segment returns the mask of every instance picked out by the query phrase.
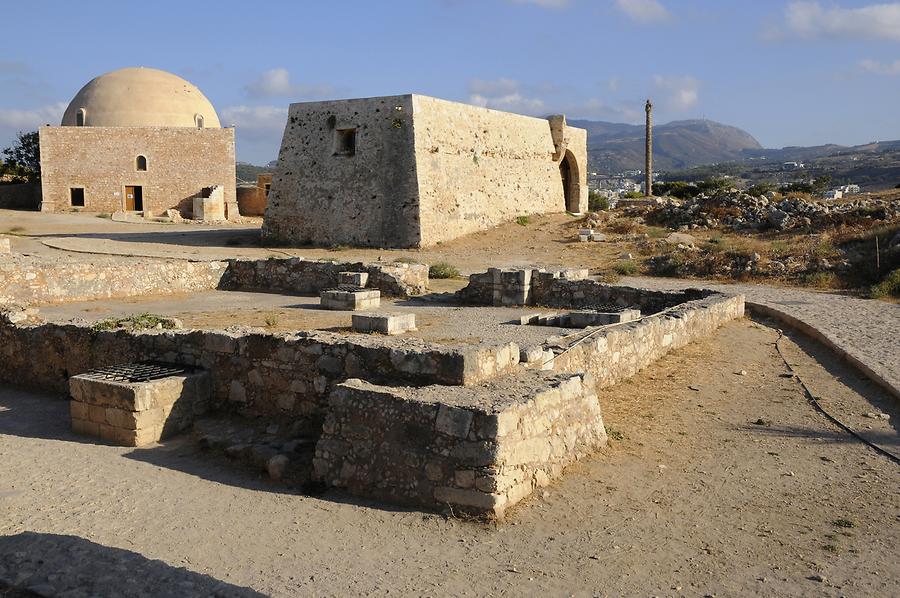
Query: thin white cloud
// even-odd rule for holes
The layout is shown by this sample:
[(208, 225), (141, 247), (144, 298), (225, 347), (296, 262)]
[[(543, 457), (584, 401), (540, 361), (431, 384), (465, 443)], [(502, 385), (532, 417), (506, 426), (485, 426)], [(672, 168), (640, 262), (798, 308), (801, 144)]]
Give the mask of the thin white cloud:
[(542, 99), (535, 97), (528, 97), (521, 91), (519, 83), (515, 80), (504, 78), (492, 80), (475, 79), (469, 82), (469, 102), (475, 105), (490, 108), (531, 115), (539, 114), (546, 111), (546, 104)]
[(893, 62), (883, 63), (869, 59), (860, 61), (859, 65), (862, 70), (868, 72), (882, 75), (895, 76), (900, 75), (900, 59), (896, 60)]
[(699, 95), (700, 81), (694, 77), (688, 76), (660, 76), (658, 75), (654, 77), (654, 83), (657, 89), (665, 94), (664, 103), (667, 108), (678, 111), (683, 111), (693, 107), (699, 103)]
[(671, 15), (667, 9), (657, 0), (616, 0), (615, 4), (619, 10), (632, 20), (639, 23), (649, 24), (663, 22), (670, 19)]
[(522, 4), (538, 6), (544, 8), (558, 9), (567, 7), (570, 3), (570, 0), (506, 0), (506, 2), (513, 4)]
[(269, 98), (282, 97), (305, 98), (321, 98), (334, 95), (335, 91), (331, 85), (304, 85), (292, 83), (288, 69), (279, 67), (265, 71), (255, 80), (244, 87), (248, 96), (252, 98)]
[(615, 104), (610, 104), (595, 97), (584, 102), (566, 106), (562, 112), (571, 117), (614, 122), (636, 123), (643, 118), (643, 107), (636, 107), (624, 102), (619, 102)]
[(787, 5), (784, 12), (784, 25), (789, 32), (805, 38), (836, 37), (851, 39), (884, 39), (900, 41), (900, 3), (873, 4), (857, 8), (843, 8), (835, 6), (824, 7), (819, 1), (796, 1)]
[(45, 124), (58, 125), (68, 104), (65, 102), (58, 102), (53, 104), (31, 109), (10, 109), (0, 108), (0, 127), (19, 130), (31, 130)]
[(235, 125), (239, 133), (251, 139), (274, 139), (283, 132), (287, 119), (288, 110), (287, 106), (254, 106), (238, 105), (223, 108), (220, 112), (221, 121), (223, 125)]
[(607, 87), (610, 92), (615, 93), (619, 92), (621, 88), (621, 83), (619, 79), (615, 77), (607, 80)]

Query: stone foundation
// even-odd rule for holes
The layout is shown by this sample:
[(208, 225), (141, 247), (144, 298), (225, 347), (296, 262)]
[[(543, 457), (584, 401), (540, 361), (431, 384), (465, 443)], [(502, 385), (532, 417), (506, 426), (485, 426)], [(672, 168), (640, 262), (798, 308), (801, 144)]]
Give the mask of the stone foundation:
[(376, 290), (352, 289), (353, 290), (334, 289), (322, 291), (320, 294), (320, 301), (323, 308), (331, 310), (346, 311), (359, 311), (373, 309), (377, 309), (380, 305), (380, 292)]
[(420, 264), (374, 264), (303, 260), (299, 258), (283, 259), (195, 262), (184, 260), (118, 259), (114, 260), (100, 259), (90, 262), (40, 260), (24, 256), (16, 256), (0, 263), (0, 304), (36, 305), (139, 296), (180, 294), (215, 289), (239, 291), (261, 290), (302, 295), (317, 295), (321, 290), (338, 286), (339, 272), (353, 270), (367, 275), (369, 287), (390, 296), (403, 297), (425, 293), (428, 281), (428, 266)]
[(416, 330), (415, 318), (415, 314), (411, 313), (390, 313), (388, 314), (354, 314), (352, 317), (352, 327), (354, 331), (363, 333), (376, 332), (388, 335), (397, 335)]
[(417, 389), (380, 387), (354, 379), (337, 386), (329, 398), (329, 410), (313, 463), (316, 475), (324, 482), (355, 494), (397, 503), (431, 507), (451, 506), (453, 510), (502, 516), (508, 508), (560, 475), (564, 467), (605, 445), (607, 438), (592, 381), (581, 375), (559, 375), (532, 373), (512, 379), (505, 379), (477, 388), (430, 387)]
[(125, 446), (143, 446), (155, 443), (190, 428), (195, 418), (205, 412), (209, 405), (210, 386), (207, 372), (197, 371), (144, 382), (131, 382), (106, 379), (92, 372), (69, 378), (70, 408), (73, 432), (92, 436)]

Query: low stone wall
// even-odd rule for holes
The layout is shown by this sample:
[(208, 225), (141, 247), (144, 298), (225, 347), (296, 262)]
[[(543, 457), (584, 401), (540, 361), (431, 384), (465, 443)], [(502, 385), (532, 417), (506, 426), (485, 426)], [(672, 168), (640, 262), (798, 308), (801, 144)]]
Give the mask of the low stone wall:
[(469, 275), (469, 284), (458, 292), (458, 297), (465, 303), (479, 305), (537, 305), (570, 309), (584, 309), (608, 305), (616, 305), (622, 307), (639, 307), (643, 313), (653, 313), (687, 301), (704, 297), (706, 292), (695, 289), (679, 291), (660, 291), (606, 284), (587, 279), (588, 271), (583, 269), (550, 271), (539, 269), (506, 270), (491, 268), (487, 272)]
[(531, 372), (512, 379), (506, 378), (478, 388), (429, 387), (416, 389), (379, 387), (356, 379), (338, 385), (329, 397), (329, 409), (316, 450), (315, 473), (326, 484), (347, 489), (350, 493), (402, 504), (436, 507), (449, 505), (456, 510), (502, 516), (505, 510), (560, 475), (565, 466), (604, 446), (607, 439), (599, 403), (591, 380), (581, 375), (565, 375)]
[(687, 302), (640, 320), (611, 327), (588, 329), (565, 340), (546, 344), (542, 349), (554, 351), (554, 356), (550, 366), (554, 371), (585, 371), (593, 376), (599, 388), (610, 386), (634, 375), (670, 351), (684, 346), (693, 341), (711, 334), (719, 327), (732, 320), (743, 317), (745, 308), (743, 295), (727, 295), (710, 292), (708, 297)]
[(156, 360), (202, 367), (210, 372), (213, 408), (228, 408), (244, 414), (279, 417), (320, 416), (332, 386), (352, 377), (383, 383), (409, 385), (474, 385), (518, 369), (520, 350), (515, 344), (479, 345), (439, 345), (418, 340), (359, 334), (347, 335), (325, 332), (303, 332), (295, 334), (269, 334), (256, 329), (225, 331), (184, 330), (139, 332), (100, 331), (87, 324), (54, 324), (30, 321), (12, 323), (8, 314), (0, 312), (0, 381), (55, 392), (67, 392), (67, 378), (104, 366), (150, 360)]
[(337, 286), (339, 271), (368, 272), (368, 286), (388, 295), (405, 297), (425, 293), (428, 281), (428, 267), (421, 264), (374, 264), (303, 260), (299, 259), (237, 260), (201, 262), (177, 260), (120, 258), (115, 260), (75, 261), (51, 261), (23, 256), (5, 258), (0, 264), (0, 304), (39, 305), (124, 297), (179, 294), (217, 289), (241, 291), (254, 290), (316, 296), (320, 290)]
[(392, 263), (388, 264), (370, 264), (358, 262), (314, 261), (291, 258), (286, 259), (252, 260), (231, 260), (221, 282), (220, 288), (227, 290), (265, 290), (271, 292), (283, 292), (301, 295), (317, 295), (321, 290), (338, 287), (338, 273), (343, 272), (368, 272), (367, 288), (380, 290), (384, 295), (404, 297), (426, 293), (428, 281), (428, 266), (423, 264)]
[(8, 209), (39, 210), (41, 203), (41, 185), (39, 181), (34, 183), (4, 184), (0, 184), (0, 209)]
[(139, 260), (135, 259), (105, 260), (91, 262), (39, 260), (22, 255), (0, 262), (0, 305), (13, 303), (23, 305), (50, 304), (147, 295), (167, 295), (194, 292), (216, 288), (227, 266), (227, 262), (190, 262), (182, 260)]

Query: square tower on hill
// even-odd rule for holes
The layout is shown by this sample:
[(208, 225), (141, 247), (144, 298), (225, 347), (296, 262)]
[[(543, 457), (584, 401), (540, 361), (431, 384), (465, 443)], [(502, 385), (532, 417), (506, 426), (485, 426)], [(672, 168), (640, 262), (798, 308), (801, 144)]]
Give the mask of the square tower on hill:
[(398, 96), (291, 104), (264, 221), (263, 236), (269, 240), (287, 244), (346, 245), (380, 247), (416, 247), (432, 245), (527, 215), (554, 212), (583, 212), (587, 210), (586, 157), (586, 131), (566, 125), (565, 116), (535, 118), (417, 95)]

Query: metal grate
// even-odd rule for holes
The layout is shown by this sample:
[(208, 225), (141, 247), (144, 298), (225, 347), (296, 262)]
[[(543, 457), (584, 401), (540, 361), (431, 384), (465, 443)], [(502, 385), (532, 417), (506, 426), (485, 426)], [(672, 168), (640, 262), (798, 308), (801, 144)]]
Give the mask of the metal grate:
[(146, 382), (187, 373), (193, 369), (182, 365), (151, 361), (116, 365), (99, 368), (83, 374), (91, 379), (132, 383), (139, 382)]

